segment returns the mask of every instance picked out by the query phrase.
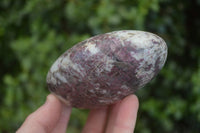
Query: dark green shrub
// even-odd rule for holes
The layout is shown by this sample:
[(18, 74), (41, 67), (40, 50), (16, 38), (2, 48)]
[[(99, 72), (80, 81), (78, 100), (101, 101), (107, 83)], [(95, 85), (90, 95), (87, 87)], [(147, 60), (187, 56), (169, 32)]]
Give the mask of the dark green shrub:
[[(85, 1), (73, 0), (68, 1), (64, 0), (28, 0), (0, 0), (0, 7), (0, 89), (0, 132), (12, 132), (16, 130), (24, 120), (26, 116), (37, 108), (43, 103), (48, 92), (45, 82), (46, 74), (49, 68), (58, 56), (78, 42), (96, 34), (103, 33), (115, 30), (130, 29), (144, 30), (156, 33), (163, 37), (167, 42), (169, 49), (169, 54), (168, 59), (164, 68), (155, 80), (137, 93), (140, 100), (140, 107), (136, 129), (136, 132), (143, 133), (176, 133), (180, 132), (187, 133), (197, 133), (200, 129), (200, 49), (199, 45), (200, 29), (200, 0), (194, 0), (189, 1), (185, 0), (129, 0), (125, 1), (121, 0), (100, 0), (102, 1), (90, 0)], [(74, 133), (80, 132), (87, 117), (87, 111), (82, 111), (77, 109), (73, 109), (72, 116), (70, 121), (69, 132)]]

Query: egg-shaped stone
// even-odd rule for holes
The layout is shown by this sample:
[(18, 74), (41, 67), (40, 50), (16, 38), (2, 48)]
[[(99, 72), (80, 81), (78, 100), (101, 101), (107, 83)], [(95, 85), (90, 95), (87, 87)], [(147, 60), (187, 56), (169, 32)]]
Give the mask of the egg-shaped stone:
[(116, 31), (95, 36), (88, 39), (77, 44), (68, 50), (57, 59), (50, 69), (47, 76), (47, 83), (49, 90), (65, 103), (70, 106), (78, 108), (96, 108), (112, 104), (135, 92), (137, 90), (142, 87), (155, 77), (164, 65), (167, 55), (167, 46), (163, 39), (156, 35), (148, 32), (129, 30), (125, 30), (123, 31)]

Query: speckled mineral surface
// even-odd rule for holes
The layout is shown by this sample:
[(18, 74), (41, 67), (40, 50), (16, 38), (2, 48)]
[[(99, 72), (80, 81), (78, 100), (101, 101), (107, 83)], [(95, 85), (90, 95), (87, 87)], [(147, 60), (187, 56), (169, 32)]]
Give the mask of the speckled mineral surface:
[(47, 78), (47, 83), (49, 90), (53, 93), (69, 106), (80, 108), (97, 108), (103, 106), (112, 104), (135, 92), (137, 90), (142, 87), (158, 74), (165, 62), (167, 55), (167, 47), (165, 42), (161, 38), (154, 34), (148, 32), (129, 30), (122, 31), (116, 31), (92, 37), (84, 41), (79, 43), (67, 51), (58, 58), (52, 66), (48, 73)]

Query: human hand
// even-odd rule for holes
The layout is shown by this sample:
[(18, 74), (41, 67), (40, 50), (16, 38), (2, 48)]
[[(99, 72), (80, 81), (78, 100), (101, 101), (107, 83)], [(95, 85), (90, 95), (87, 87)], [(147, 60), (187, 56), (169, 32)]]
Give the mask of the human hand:
[[(138, 108), (139, 104), (137, 97), (134, 95), (130, 95), (125, 98), (121, 101), (111, 106), (98, 109), (94, 109), (90, 111), (87, 122), (86, 123), (83, 129), (82, 133), (133, 133), (136, 121), (137, 113)], [(43, 105), (38, 109), (27, 117), (25, 121), (22, 125), (18, 130), (17, 133), (65, 133), (67, 128), (67, 126), (71, 112), (71, 107), (68, 107), (59, 101), (54, 95), (50, 94), (51, 95), (48, 95), (47, 99), (44, 105)]]

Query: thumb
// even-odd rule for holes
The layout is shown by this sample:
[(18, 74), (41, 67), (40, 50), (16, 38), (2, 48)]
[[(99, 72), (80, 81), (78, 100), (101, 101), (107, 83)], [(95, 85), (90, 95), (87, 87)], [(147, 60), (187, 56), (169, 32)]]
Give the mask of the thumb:
[[(55, 127), (59, 121), (60, 117), (61, 117), (62, 109), (62, 103), (53, 95), (51, 94), (47, 96), (47, 99), (44, 105), (43, 105), (38, 109), (27, 117), (25, 121), (22, 125), (18, 130), (17, 133), (25, 133), (23, 132), (29, 133), (33, 133), (37, 132), (42, 133), (47, 133), (52, 131)], [(69, 114), (70, 116), (70, 111), (67, 111)], [(68, 108), (68, 110), (71, 110), (71, 108)]]

